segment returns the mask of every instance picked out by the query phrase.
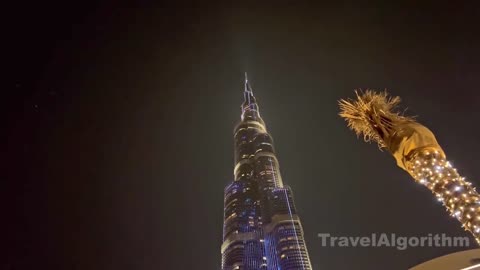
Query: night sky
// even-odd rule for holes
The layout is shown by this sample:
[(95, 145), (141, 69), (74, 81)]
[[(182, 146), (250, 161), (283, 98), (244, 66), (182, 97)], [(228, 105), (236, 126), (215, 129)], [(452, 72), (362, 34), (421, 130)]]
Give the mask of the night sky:
[(397, 166), (389, 154), (356, 138), (338, 115), (337, 99), (353, 96), (353, 88), (388, 89), (392, 94), (402, 96), (407, 112), (432, 129), (453, 164), (478, 187), (480, 174), (480, 130), (478, 126), (480, 97), (479, 9), (473, 6), (445, 5), (371, 6), (245, 3), (220, 6), (208, 5), (169, 6), (142, 0), (135, 5), (124, 5), (114, 1), (91, 5), (41, 3), (5, 8), (2, 57), (4, 69), (1, 101), (3, 138), (0, 185), (1, 237), (0, 269), (70, 269), (87, 270), (219, 269), (223, 211), (223, 189), (233, 178), (233, 126), (240, 118), (243, 72), (247, 71), (263, 117), (274, 138), (284, 182), (292, 187), (314, 269), (404, 269), (438, 256), (461, 250), (457, 248), (415, 248), (399, 251), (394, 248), (322, 248), (318, 233), (364, 237), (374, 232), (423, 237), (429, 233), (446, 233), (451, 236), (468, 236), (427, 189), (418, 185)]

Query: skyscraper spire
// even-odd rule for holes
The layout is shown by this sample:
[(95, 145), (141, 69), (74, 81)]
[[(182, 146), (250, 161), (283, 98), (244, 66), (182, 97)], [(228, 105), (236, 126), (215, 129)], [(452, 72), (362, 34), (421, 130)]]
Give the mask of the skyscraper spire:
[(246, 92), (250, 92), (252, 95), (253, 97), (253, 92), (251, 87), (248, 81), (247, 71), (246, 73), (245, 71), (245, 76), (244, 91)]
[(245, 89), (244, 87), (245, 90), (243, 91), (249, 91), (247, 90), (248, 88), (247, 87), (248, 83), (248, 79), (247, 72), (245, 72)]
[(244, 101), (241, 107), (242, 109), (242, 120), (246, 117), (251, 119), (255, 119), (260, 118), (259, 110), (252, 89), (248, 80), (247, 72), (245, 72), (244, 91)]

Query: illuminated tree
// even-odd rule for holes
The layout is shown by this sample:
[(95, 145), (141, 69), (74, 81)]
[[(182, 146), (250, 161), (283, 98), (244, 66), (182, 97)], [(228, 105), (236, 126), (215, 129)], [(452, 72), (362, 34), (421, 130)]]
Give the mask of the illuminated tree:
[(370, 90), (363, 92), (356, 92), (356, 99), (339, 100), (340, 111), (339, 115), (347, 121), (348, 125), (358, 136), (362, 135), (367, 142), (372, 141), (378, 143), (379, 147), (388, 149), (396, 160), (397, 165), (409, 173), (416, 182), (427, 187), (446, 208), (448, 212), (462, 223), (464, 229), (472, 233), (476, 240), (480, 245), (480, 196), (470, 182), (467, 182), (447, 160), (444, 152), (429, 129), (415, 121), (413, 118), (401, 115), (395, 110), (400, 101), (400, 97), (391, 97), (385, 92), (377, 93)]

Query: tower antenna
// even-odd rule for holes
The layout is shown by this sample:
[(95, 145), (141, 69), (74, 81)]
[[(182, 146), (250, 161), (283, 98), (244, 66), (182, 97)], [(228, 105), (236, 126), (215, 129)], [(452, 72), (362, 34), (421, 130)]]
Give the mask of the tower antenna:
[(252, 89), (248, 81), (247, 71), (246, 73), (245, 71), (245, 75), (244, 90), (246, 92), (252, 92), (253, 95), (253, 93)]

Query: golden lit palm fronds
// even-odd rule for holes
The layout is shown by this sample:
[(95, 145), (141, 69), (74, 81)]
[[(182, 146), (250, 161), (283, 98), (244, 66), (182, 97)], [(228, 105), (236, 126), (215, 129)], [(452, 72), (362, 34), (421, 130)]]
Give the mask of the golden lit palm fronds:
[(355, 91), (357, 99), (356, 100), (348, 99), (343, 99), (339, 101), (340, 111), (339, 115), (347, 121), (348, 127), (352, 129), (358, 136), (363, 135), (365, 141), (369, 142), (372, 141), (377, 142), (380, 148), (387, 147), (386, 139), (394, 133), (393, 127), (396, 123), (403, 122), (413, 121), (413, 118), (403, 116), (396, 112), (397, 106), (401, 100), (398, 96), (392, 97), (385, 91), (377, 93), (371, 90), (363, 91)]

